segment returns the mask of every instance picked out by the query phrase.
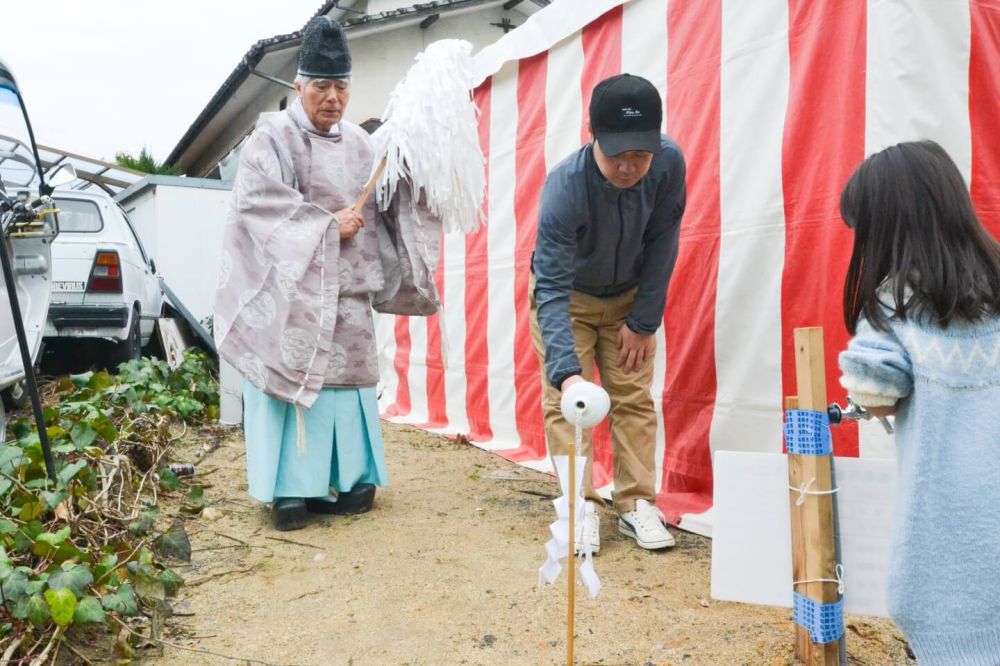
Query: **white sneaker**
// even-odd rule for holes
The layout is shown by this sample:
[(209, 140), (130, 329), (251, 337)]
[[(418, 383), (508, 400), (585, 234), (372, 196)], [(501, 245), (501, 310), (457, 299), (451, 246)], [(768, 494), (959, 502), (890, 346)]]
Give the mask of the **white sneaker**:
[(675, 545), (675, 540), (664, 525), (664, 516), (656, 506), (646, 500), (638, 499), (634, 510), (620, 514), (618, 523), (620, 532), (635, 539), (638, 545), (643, 548), (653, 550), (671, 547)]
[(586, 501), (585, 506), (584, 519), (578, 520), (575, 526), (575, 553), (579, 555), (583, 554), (585, 549), (584, 544), (589, 543), (591, 554), (597, 554), (600, 550), (600, 526), (599, 515), (594, 501)]

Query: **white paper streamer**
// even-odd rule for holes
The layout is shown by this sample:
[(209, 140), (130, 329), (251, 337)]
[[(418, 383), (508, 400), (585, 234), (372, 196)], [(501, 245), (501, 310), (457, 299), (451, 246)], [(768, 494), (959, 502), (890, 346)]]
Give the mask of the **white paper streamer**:
[(445, 232), (460, 231), (467, 234), (477, 230), (482, 222), (482, 202), (485, 190), (485, 160), (480, 147), (477, 120), (478, 111), (472, 99), (472, 45), (465, 40), (445, 39), (430, 44), (393, 91), (382, 118), (384, 123), (372, 136), (375, 146), (374, 174), (383, 157), (387, 163), (375, 189), (377, 203), (382, 209), (386, 208), (394, 195), (398, 179), (409, 179), (416, 199), (420, 190), (430, 211), (441, 219)]
[[(569, 456), (552, 456), (561, 488), (562, 496), (552, 501), (558, 518), (549, 527), (552, 537), (545, 545), (547, 559), (539, 569), (539, 587), (554, 583), (562, 571), (561, 560), (570, 556), (574, 539), (569, 533), (568, 469), (569, 463)], [(580, 568), (581, 578), (591, 598), (595, 598), (600, 590), (600, 584), (593, 566), (593, 558), (589, 541), (583, 541), (583, 555), (584, 561)], [(576, 522), (579, 524), (585, 517), (585, 505), (582, 494), (582, 483), (587, 458), (583, 456), (576, 456), (575, 485), (577, 496), (575, 503)]]

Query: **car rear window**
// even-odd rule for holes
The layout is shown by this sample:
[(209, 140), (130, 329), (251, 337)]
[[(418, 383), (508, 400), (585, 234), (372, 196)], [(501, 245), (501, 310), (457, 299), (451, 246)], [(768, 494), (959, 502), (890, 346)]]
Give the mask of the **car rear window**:
[(103, 224), (99, 208), (94, 202), (70, 199), (55, 199), (56, 206), (59, 211), (59, 232), (82, 233), (102, 231)]

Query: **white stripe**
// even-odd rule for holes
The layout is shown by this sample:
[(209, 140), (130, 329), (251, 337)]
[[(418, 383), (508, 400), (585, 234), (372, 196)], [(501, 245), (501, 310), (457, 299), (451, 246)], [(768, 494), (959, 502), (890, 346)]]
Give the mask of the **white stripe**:
[(487, 320), (490, 421), (494, 437), (486, 447), (491, 450), (519, 448), (520, 442), (516, 427), (514, 377), (514, 315), (515, 311), (514, 264), (516, 241), (516, 227), (514, 211), (515, 173), (515, 149), (518, 114), (517, 99), (517, 62), (505, 65), (492, 79), (490, 140), (489, 201), (490, 218), (487, 228), (489, 287), (489, 311)]
[(387, 407), (395, 402), (398, 390), (398, 378), (394, 365), (394, 361), (396, 350), (396, 342), (394, 334), (394, 328), (395, 316), (375, 312), (374, 317), (376, 339), (379, 352), (378, 358), (379, 364), (379, 379), (382, 391), (379, 401), (379, 409), (382, 414)]
[(968, 0), (869, 0), (867, 23), (867, 64), (866, 155), (903, 141), (933, 139), (942, 145), (956, 162), (968, 182), (971, 176), (971, 131), (969, 121), (969, 63), (971, 36), (971, 21)]
[(513, 60), (526, 58), (549, 49), (569, 35), (576, 34), (584, 27), (615, 7), (630, 0), (563, 0), (552, 3), (533, 15), (518, 29), (506, 34), (494, 43), (478, 52), (473, 60), (473, 85), (478, 85), (489, 76), (509, 65)]
[(545, 150), (546, 172), (550, 171), (561, 161), (575, 151), (581, 146), (581, 129), (584, 119), (581, 84), (583, 61), (583, 50), (581, 33), (577, 33), (556, 46), (548, 53), (545, 98), (547, 123), (545, 138)]
[[(940, 0), (933, 2), (914, 0), (870, 0), (868, 7), (867, 30), (866, 135), (865, 154), (869, 155), (898, 142), (932, 138), (947, 150), (967, 180), (971, 177), (971, 128), (969, 118), (969, 101), (968, 74), (971, 34), (970, 12), (967, 0)], [(895, 457), (894, 440), (875, 422), (861, 424), (859, 428), (859, 451), (863, 457)]]
[(443, 273), (445, 301), (442, 320), (447, 346), (443, 353), (447, 353), (445, 376), (446, 412), (448, 420), (447, 432), (467, 434), (470, 430), (466, 408), (466, 395), (467, 381), (465, 365), (466, 332), (465, 309), (465, 237), (460, 234), (445, 234), (444, 239), (444, 268)]
[(724, 0), (722, 7), (722, 38), (720, 172), (721, 226), (715, 336), (717, 391), (710, 438), (712, 450), (780, 451), (782, 445), (781, 284), (784, 255), (784, 218), (782, 180), (782, 140), (789, 85), (788, 20), (787, 0)]
[[(626, 3), (623, 9), (622, 22), (622, 71), (642, 76), (652, 82), (661, 93), (661, 99), (666, 100), (668, 48), (667, 21), (667, 3), (656, 1)], [(655, 462), (656, 475), (655, 486), (657, 494), (661, 489), (663, 478), (663, 461), (665, 453), (665, 437), (663, 403), (666, 363), (666, 351), (665, 328), (661, 325), (655, 336), (654, 376), (651, 388), (657, 419)], [(665, 131), (667, 119), (664, 104), (663, 125), (661, 130)]]

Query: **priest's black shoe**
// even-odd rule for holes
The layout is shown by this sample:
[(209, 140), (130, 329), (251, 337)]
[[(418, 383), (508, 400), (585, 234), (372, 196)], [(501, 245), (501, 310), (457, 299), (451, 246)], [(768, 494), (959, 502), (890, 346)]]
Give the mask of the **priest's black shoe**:
[(305, 505), (309, 512), (336, 515), (350, 515), (362, 513), (369, 511), (373, 505), (376, 488), (373, 484), (362, 483), (356, 485), (349, 491), (339, 493), (335, 502), (317, 498), (305, 498)]
[(301, 529), (309, 522), (309, 516), (305, 502), (299, 498), (280, 498), (273, 501), (271, 512), (272, 523), (275, 529), (281, 531), (287, 531)]

